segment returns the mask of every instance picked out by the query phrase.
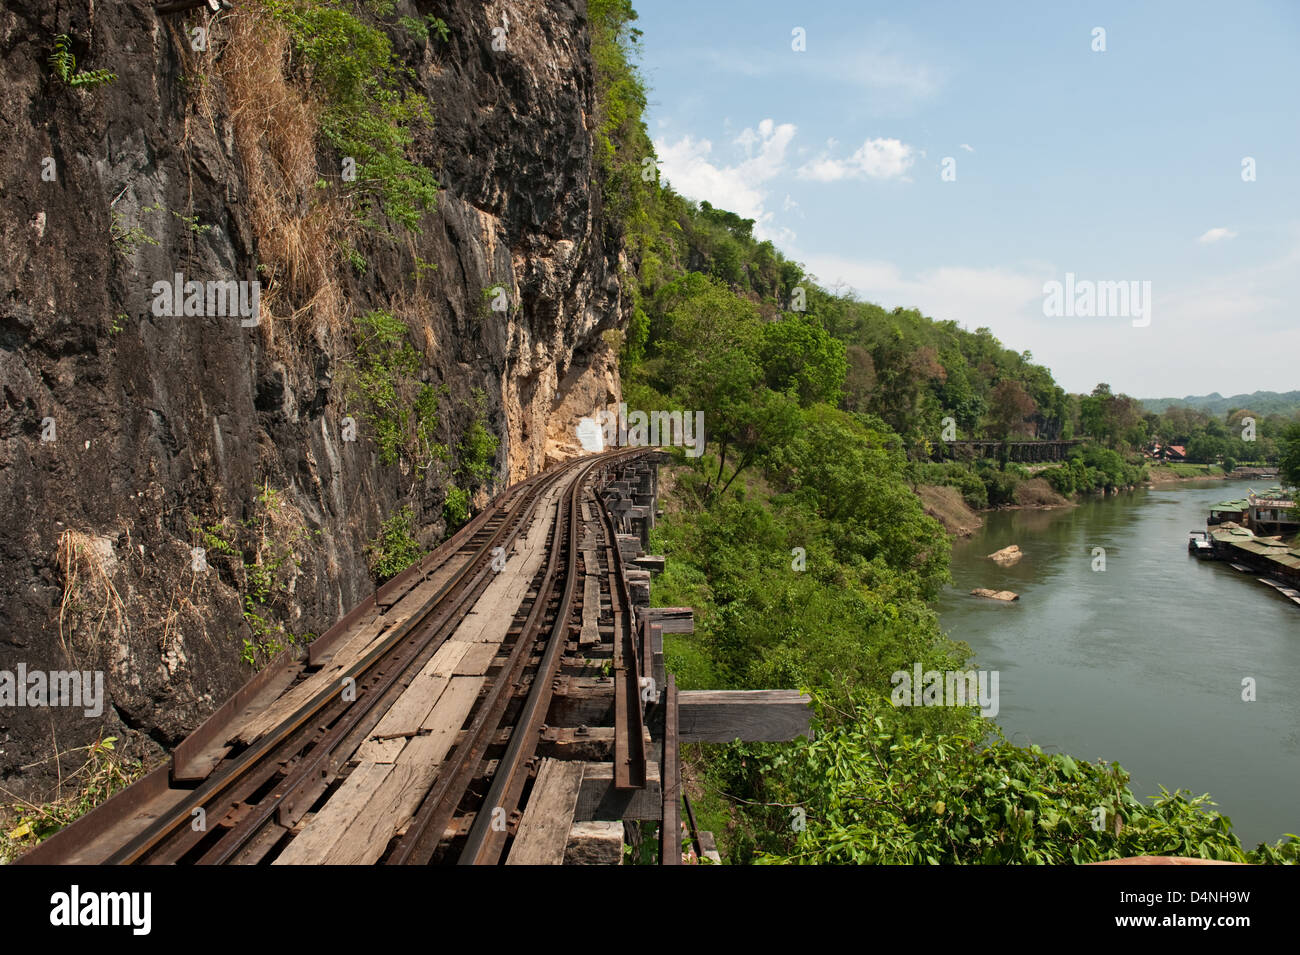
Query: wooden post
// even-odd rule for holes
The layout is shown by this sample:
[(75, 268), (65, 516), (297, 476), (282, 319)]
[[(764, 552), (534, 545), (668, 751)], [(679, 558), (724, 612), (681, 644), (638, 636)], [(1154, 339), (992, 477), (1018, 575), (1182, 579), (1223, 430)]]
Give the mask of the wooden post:
[(663, 808), (660, 829), (660, 865), (681, 865), (681, 836), (680, 815), (681, 793), (677, 723), (678, 719), (678, 693), (674, 675), (668, 674), (665, 696), (665, 711), (662, 770), (663, 774)]

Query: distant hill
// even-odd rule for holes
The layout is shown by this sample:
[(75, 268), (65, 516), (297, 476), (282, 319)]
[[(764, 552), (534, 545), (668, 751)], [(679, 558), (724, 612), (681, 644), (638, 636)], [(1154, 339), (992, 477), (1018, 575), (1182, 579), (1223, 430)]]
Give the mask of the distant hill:
[(1275, 413), (1292, 414), (1300, 409), (1300, 391), (1281, 392), (1259, 391), (1251, 394), (1240, 394), (1225, 398), (1217, 392), (1202, 396), (1189, 396), (1182, 398), (1141, 399), (1141, 403), (1149, 412), (1162, 413), (1172, 407), (1185, 407), (1203, 410), (1217, 416), (1222, 416), (1235, 409), (1248, 408), (1262, 415)]

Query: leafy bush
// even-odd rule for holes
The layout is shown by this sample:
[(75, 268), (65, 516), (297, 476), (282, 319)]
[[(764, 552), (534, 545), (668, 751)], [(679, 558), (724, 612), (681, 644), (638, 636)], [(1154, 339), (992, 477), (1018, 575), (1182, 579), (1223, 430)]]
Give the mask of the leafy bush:
[(357, 168), (355, 188), (360, 194), (365, 225), (376, 225), (371, 218), (376, 204), (389, 219), (418, 234), (422, 212), (435, 207), (438, 185), (430, 170), (406, 157), (417, 129), (432, 122), (426, 98), (413, 90), (399, 91), (408, 72), (399, 69), (386, 34), (361, 19), (338, 0), (259, 0), (266, 13), (287, 29), (296, 53), (310, 66), (310, 82), (326, 103), (321, 118), (321, 130), (340, 155), (354, 157)]
[(292, 585), (302, 564), (301, 551), (312, 537), (319, 538), (321, 531), (308, 531), (302, 523), (286, 515), (280, 492), (265, 483), (255, 498), (255, 506), (249, 517), (239, 521), (227, 519), (205, 526), (197, 523), (190, 529), (205, 550), (206, 556), (227, 583), (239, 593), (244, 618), (252, 637), (243, 639), (240, 658), (255, 669), (287, 648), (308, 642), (314, 634), (292, 632), (286, 624), (292, 613)]
[(1061, 467), (1048, 469), (1042, 472), (1040, 476), (1046, 479), (1054, 491), (1064, 496), (1070, 496), (1076, 491), (1075, 474), (1067, 464)]
[(978, 475), (985, 487), (989, 506), (995, 507), (1009, 505), (1014, 503), (1015, 489), (1023, 478), (1013, 470), (1004, 470), (989, 466), (985, 466), (978, 471)]
[(87, 758), (81, 767), (62, 778), (62, 783), (77, 787), (72, 793), (42, 805), (25, 802), (1, 808), (13, 811), (14, 826), (0, 834), (0, 864), (7, 863), (96, 807), (144, 775), (144, 768), (139, 762), (122, 757), (114, 748), (118, 737), (108, 736), (70, 752), (84, 752)]
[(461, 474), (473, 484), (487, 483), (495, 474), (495, 457), (499, 442), (498, 437), (486, 427), (486, 394), (480, 389), (475, 389), (473, 396), (475, 415), (462, 438), (458, 449)]
[(371, 573), (381, 583), (395, 577), (423, 557), (425, 552), (414, 536), (414, 516), (410, 506), (406, 506), (381, 523), (380, 533), (370, 543), (368, 549)]
[(453, 484), (447, 487), (443, 510), (449, 531), (458, 528), (467, 522), (469, 517), (470, 497), (469, 491), (458, 487)]
[(354, 319), (354, 339), (357, 357), (350, 365), (345, 401), (360, 406), (359, 414), (371, 427), (381, 462), (391, 467), (404, 457), (413, 465), (417, 478), (421, 479), (434, 464), (448, 461), (447, 447), (436, 441), (440, 390), (431, 384), (418, 382), (414, 377), (420, 368), (419, 356), (409, 342), (407, 324), (389, 312), (375, 309)]
[(1089, 763), (1007, 743), (996, 731), (986, 739), (987, 723), (973, 718), (967, 727), (953, 732), (903, 732), (894, 718), (900, 711), (879, 702), (860, 704), (852, 714), (825, 710), (813, 742), (803, 741), (776, 757), (747, 755), (755, 764), (746, 770), (764, 781), (763, 795), (767, 802), (797, 805), (806, 816), (806, 831), (792, 831), (788, 810), (766, 811), (770, 834), (756, 840), (762, 861), (810, 864), (879, 863), (966, 864), (1082, 863), (1140, 855), (1173, 855), (1238, 862), (1296, 860), (1300, 843), (1294, 839), (1246, 853), (1224, 816), (1209, 809), (1209, 797), (1168, 791), (1147, 804), (1128, 789), (1129, 776), (1118, 764)]
[(908, 480), (915, 485), (930, 485), (955, 487), (961, 492), (964, 502), (973, 509), (986, 509), (989, 505), (988, 492), (984, 482), (969, 466), (956, 462), (908, 462)]
[(421, 43), (427, 42), (431, 32), (436, 33), (442, 42), (447, 42), (449, 38), (449, 30), (445, 21), (429, 13), (423, 18), (414, 18), (402, 15), (397, 22)]

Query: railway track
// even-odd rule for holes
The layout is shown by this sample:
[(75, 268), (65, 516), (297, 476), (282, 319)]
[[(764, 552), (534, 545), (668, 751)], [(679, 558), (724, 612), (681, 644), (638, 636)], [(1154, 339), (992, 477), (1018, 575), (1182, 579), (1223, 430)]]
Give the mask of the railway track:
[[(512, 487), (425, 561), (384, 587), (313, 644), (305, 661), (280, 660), (263, 672), (178, 748), (171, 762), (54, 836), (19, 861), (26, 863), (201, 864), (383, 863), (388, 864), (494, 864), (509, 860), (523, 825), (528, 844), (545, 837), (544, 808), (529, 812), (541, 762), (578, 758), (611, 771), (584, 782), (579, 762), (558, 768), (596, 801), (615, 801), (636, 817), (635, 800), (658, 803), (642, 707), (659, 699), (631, 609), (615, 522), (602, 502), (600, 488), (645, 451), (622, 450), (565, 463)], [(574, 725), (548, 725), (551, 711), (571, 714)]]

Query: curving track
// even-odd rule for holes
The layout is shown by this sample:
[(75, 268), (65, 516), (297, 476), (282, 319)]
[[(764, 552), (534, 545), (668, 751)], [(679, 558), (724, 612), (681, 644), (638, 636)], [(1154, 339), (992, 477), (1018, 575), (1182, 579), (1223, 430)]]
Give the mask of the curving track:
[[(564, 463), (511, 488), (438, 550), (354, 611), (313, 645), (305, 665), (281, 661), (251, 683), (176, 751), (169, 777), (161, 769), (50, 839), (21, 860), (25, 863), (222, 864), (349, 862), (494, 864), (506, 860), (534, 785), (538, 753), (559, 679), (611, 675), (609, 726), (594, 734), (612, 742), (614, 790), (644, 790), (648, 774), (637, 642), (614, 524), (596, 492), (613, 471), (647, 452), (638, 449), (617, 451)], [(537, 573), (519, 577), (520, 604), (497, 644), (458, 644), (455, 637), (471, 615), (491, 614), (498, 574), (522, 557), (502, 558), (532, 545)], [(596, 576), (609, 609), (609, 640), (586, 641), (587, 657), (579, 655), (577, 636), (591, 627), (600, 607), (583, 607), (597, 591), (587, 577)], [(479, 657), (481, 675), (463, 678), (451, 650)], [(592, 734), (585, 723), (571, 732)]]

